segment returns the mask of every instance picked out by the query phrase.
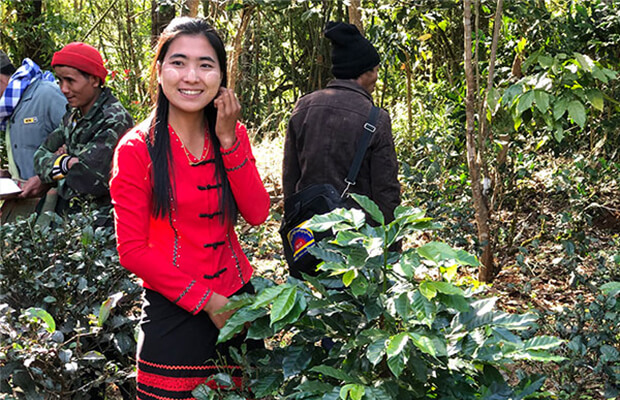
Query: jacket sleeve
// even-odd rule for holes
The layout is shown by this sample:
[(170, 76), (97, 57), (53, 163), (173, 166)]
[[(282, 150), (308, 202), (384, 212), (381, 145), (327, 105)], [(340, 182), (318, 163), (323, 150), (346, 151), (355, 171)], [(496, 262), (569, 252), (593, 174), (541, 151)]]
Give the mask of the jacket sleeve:
[(114, 149), (120, 136), (133, 126), (133, 121), (127, 112), (122, 113), (111, 113), (105, 120), (98, 131), (86, 145), (74, 154), (69, 154), (78, 158), (79, 162), (74, 165), (68, 172), (65, 178), (67, 186), (73, 190), (76, 194), (91, 194), (95, 196), (107, 195), (109, 189), (108, 182)]
[(297, 183), (301, 177), (301, 170), (299, 165), (298, 152), (296, 146), (296, 130), (294, 121), (295, 117), (295, 111), (288, 124), (285, 140), (284, 149), (284, 153), (282, 165), (282, 182), (284, 199), (295, 193)]
[(373, 142), (371, 146), (371, 185), (372, 197), (380, 208), (386, 218), (386, 222), (391, 222), (394, 218), (394, 210), (400, 203), (400, 184), (398, 180), (398, 164), (392, 132), (390, 118), (386, 111), (381, 110), (381, 114), (380, 124), (373, 138)]
[(57, 157), (54, 153), (65, 143), (63, 122), (57, 128), (53, 130), (35, 152), (33, 157), (35, 173), (39, 176), (42, 182), (50, 184), (55, 182), (51, 176), (53, 164)]
[[(76, 157), (80, 160), (70, 169), (64, 178), (71, 194), (90, 194), (97, 196), (105, 195), (108, 191), (108, 181), (113, 152), (119, 137), (133, 125), (133, 121), (127, 112), (113, 113), (105, 117), (104, 121), (97, 126), (97, 130), (87, 144), (78, 150), (69, 149), (69, 155)], [(52, 172), (55, 160), (59, 157), (54, 153), (63, 145), (68, 143), (65, 134), (64, 120), (60, 127), (52, 132), (35, 153), (34, 158), (35, 170), (44, 183), (54, 183)]]
[(149, 233), (151, 220), (152, 194), (152, 173), (151, 162), (145, 142), (134, 137), (123, 138), (115, 150), (110, 189), (114, 211), (117, 246), (121, 265), (142, 279), (151, 288), (190, 313), (197, 314), (203, 309), (213, 292), (204, 282), (197, 281), (168, 262), (162, 251), (149, 243)]
[(236, 131), (237, 139), (231, 148), (225, 150), (220, 148), (222, 155), (224, 165), (239, 212), (247, 222), (253, 225), (258, 225), (264, 222), (268, 216), (270, 204), (270, 199), (261, 179), (256, 166), (256, 161), (253, 155), (246, 128), (241, 124), (237, 122)]

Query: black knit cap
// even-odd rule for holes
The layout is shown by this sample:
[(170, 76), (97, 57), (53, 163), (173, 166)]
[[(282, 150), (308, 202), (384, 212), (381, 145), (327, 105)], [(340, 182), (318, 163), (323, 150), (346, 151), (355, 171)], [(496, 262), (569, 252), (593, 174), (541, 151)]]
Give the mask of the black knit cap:
[(335, 77), (341, 79), (355, 79), (367, 71), (372, 69), (380, 63), (380, 58), (374, 46), (365, 38), (361, 34), (356, 26), (347, 23), (331, 21), (327, 23), (324, 34), (332, 43), (332, 72)]

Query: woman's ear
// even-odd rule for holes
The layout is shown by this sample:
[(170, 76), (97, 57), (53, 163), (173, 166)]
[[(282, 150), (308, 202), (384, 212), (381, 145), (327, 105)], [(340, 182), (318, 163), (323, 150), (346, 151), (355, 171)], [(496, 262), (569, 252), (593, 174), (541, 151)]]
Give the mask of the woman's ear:
[(157, 61), (156, 64), (157, 82), (159, 84), (161, 84), (160, 80), (161, 70), (161, 61)]

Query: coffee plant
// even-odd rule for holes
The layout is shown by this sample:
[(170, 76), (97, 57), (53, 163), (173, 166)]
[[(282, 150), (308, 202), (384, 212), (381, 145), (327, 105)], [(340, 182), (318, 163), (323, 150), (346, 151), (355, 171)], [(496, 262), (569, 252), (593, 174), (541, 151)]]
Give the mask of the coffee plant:
[[(230, 400), (242, 398), (331, 399), (522, 399), (543, 397), (544, 376), (529, 376), (519, 371), (509, 372), (508, 366), (516, 361), (547, 362), (561, 361), (562, 357), (553, 354), (563, 341), (551, 336), (535, 336), (537, 315), (531, 314), (510, 314), (496, 310), (494, 298), (484, 298), (474, 286), (457, 284), (458, 266), (477, 266), (477, 258), (462, 250), (456, 250), (441, 242), (432, 242), (397, 253), (388, 250), (391, 245), (418, 231), (432, 229), (436, 226), (420, 209), (397, 207), (394, 221), (386, 224), (376, 204), (363, 196), (352, 196), (379, 225), (375, 227), (366, 224), (364, 211), (340, 209), (311, 219), (308, 226), (315, 231), (333, 230), (335, 236), (322, 242), (310, 252), (323, 260), (318, 277), (305, 276), (304, 281), (291, 278), (279, 285), (262, 278), (254, 278), (257, 295), (244, 295), (231, 302), (228, 307), (237, 310), (220, 333), (219, 341), (225, 341), (247, 328), (248, 338), (265, 339), (273, 345), (267, 349), (232, 355), (247, 367), (246, 392), (218, 392), (202, 384), (193, 392), (198, 400), (223, 398)], [(223, 386), (230, 386), (231, 379), (224, 372), (212, 377)]]
[(52, 220), (47, 226), (36, 223), (35, 216), (0, 227), (0, 250), (2, 257), (0, 272), (0, 334), (2, 338), (0, 349), (0, 393), (11, 394), (17, 399), (91, 399), (104, 398), (106, 392), (122, 393), (125, 398), (135, 398), (132, 375), (136, 342), (134, 333), (137, 320), (137, 304), (140, 288), (118, 261), (112, 227), (97, 227), (101, 215), (97, 210), (86, 210), (67, 219), (48, 215)]

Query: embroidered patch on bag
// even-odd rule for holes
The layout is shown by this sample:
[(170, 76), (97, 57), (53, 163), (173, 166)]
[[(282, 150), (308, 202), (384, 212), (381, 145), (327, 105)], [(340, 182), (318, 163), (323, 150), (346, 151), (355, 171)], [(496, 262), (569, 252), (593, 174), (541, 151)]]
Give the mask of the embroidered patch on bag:
[(315, 243), (314, 236), (311, 230), (307, 229), (305, 226), (308, 221), (305, 221), (300, 224), (291, 230), (287, 235), (291, 248), (293, 252), (293, 257), (294, 261), (298, 261), (301, 257), (307, 253), (310, 247), (312, 247)]
[(23, 121), (24, 124), (32, 124), (38, 122), (38, 118), (35, 116), (33, 117), (24, 118)]

